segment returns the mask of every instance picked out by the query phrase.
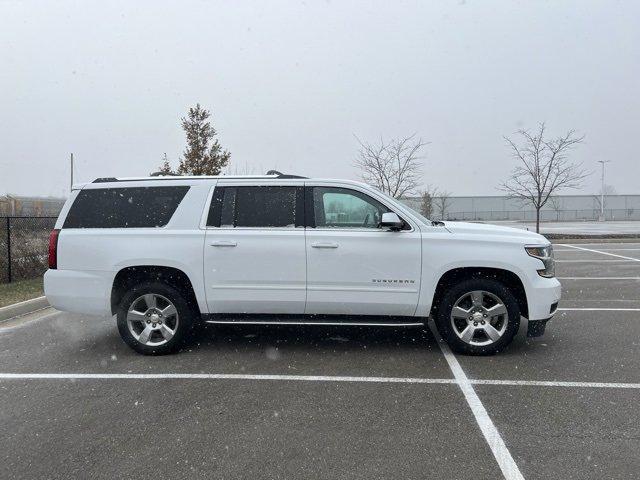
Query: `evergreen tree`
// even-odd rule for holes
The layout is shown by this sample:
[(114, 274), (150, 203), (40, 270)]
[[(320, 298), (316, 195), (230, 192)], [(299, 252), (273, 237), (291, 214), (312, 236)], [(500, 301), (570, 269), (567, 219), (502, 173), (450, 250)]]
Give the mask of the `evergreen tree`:
[(210, 112), (198, 105), (189, 109), (188, 116), (182, 118), (182, 127), (187, 137), (187, 147), (183, 153), (177, 172), (180, 175), (219, 175), (224, 167), (229, 164), (231, 153), (223, 149), (216, 137), (218, 133), (208, 120), (210, 116)]
[(163, 163), (153, 175), (219, 175), (229, 163), (231, 154), (220, 145), (215, 128), (209, 123), (210, 112), (198, 105), (190, 108), (187, 117), (181, 118), (181, 124), (187, 138), (187, 146), (180, 161), (177, 171), (173, 171), (165, 153), (163, 157)]
[(151, 174), (152, 176), (167, 175), (175, 175), (177, 174), (173, 171), (171, 166), (168, 160), (167, 155), (168, 154), (164, 153), (163, 158), (163, 162), (162, 164), (157, 171)]

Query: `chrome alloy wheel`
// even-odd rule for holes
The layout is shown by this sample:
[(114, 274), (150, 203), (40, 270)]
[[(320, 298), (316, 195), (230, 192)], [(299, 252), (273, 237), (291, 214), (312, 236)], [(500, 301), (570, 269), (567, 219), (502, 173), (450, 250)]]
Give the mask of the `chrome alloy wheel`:
[(177, 310), (173, 303), (165, 297), (157, 294), (146, 294), (139, 297), (132, 302), (127, 313), (127, 325), (130, 332), (137, 341), (144, 345), (151, 346), (158, 346), (166, 343), (173, 338), (178, 327), (179, 321)]
[(454, 332), (464, 343), (479, 346), (489, 345), (499, 340), (507, 329), (508, 321), (508, 313), (504, 302), (494, 294), (486, 291), (476, 290), (464, 294), (455, 302), (450, 315), (451, 324)]

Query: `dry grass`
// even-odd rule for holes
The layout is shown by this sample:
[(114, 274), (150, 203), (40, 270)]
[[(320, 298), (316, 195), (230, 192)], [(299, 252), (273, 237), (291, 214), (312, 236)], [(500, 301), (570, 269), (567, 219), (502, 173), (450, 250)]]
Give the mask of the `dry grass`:
[(6, 306), (11, 304), (38, 297), (43, 295), (43, 280), (41, 276), (37, 278), (28, 280), (23, 280), (10, 283), (4, 283), (0, 284), (0, 307)]

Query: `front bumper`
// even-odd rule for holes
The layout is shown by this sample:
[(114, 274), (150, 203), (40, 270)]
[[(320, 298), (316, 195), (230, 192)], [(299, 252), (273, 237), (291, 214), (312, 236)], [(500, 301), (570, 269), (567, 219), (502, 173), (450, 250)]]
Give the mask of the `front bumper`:
[(561, 298), (561, 284), (556, 278), (547, 278), (539, 277), (527, 292), (528, 308), (528, 318), (530, 322), (541, 321), (550, 319), (556, 311), (559, 302)]

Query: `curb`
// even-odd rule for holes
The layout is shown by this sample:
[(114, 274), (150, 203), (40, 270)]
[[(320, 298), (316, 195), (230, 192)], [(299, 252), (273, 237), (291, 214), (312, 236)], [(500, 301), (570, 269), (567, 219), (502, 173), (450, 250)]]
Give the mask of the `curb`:
[(17, 303), (0, 308), (0, 321), (7, 320), (19, 316), (31, 313), (49, 306), (49, 303), (44, 295), (33, 299)]
[(542, 235), (544, 236), (553, 243), (557, 244), (568, 243), (574, 243), (578, 244), (583, 243), (600, 243), (604, 244), (609, 243), (640, 243), (640, 237), (614, 237), (592, 236), (585, 237), (573, 236), (555, 237), (547, 235)]

